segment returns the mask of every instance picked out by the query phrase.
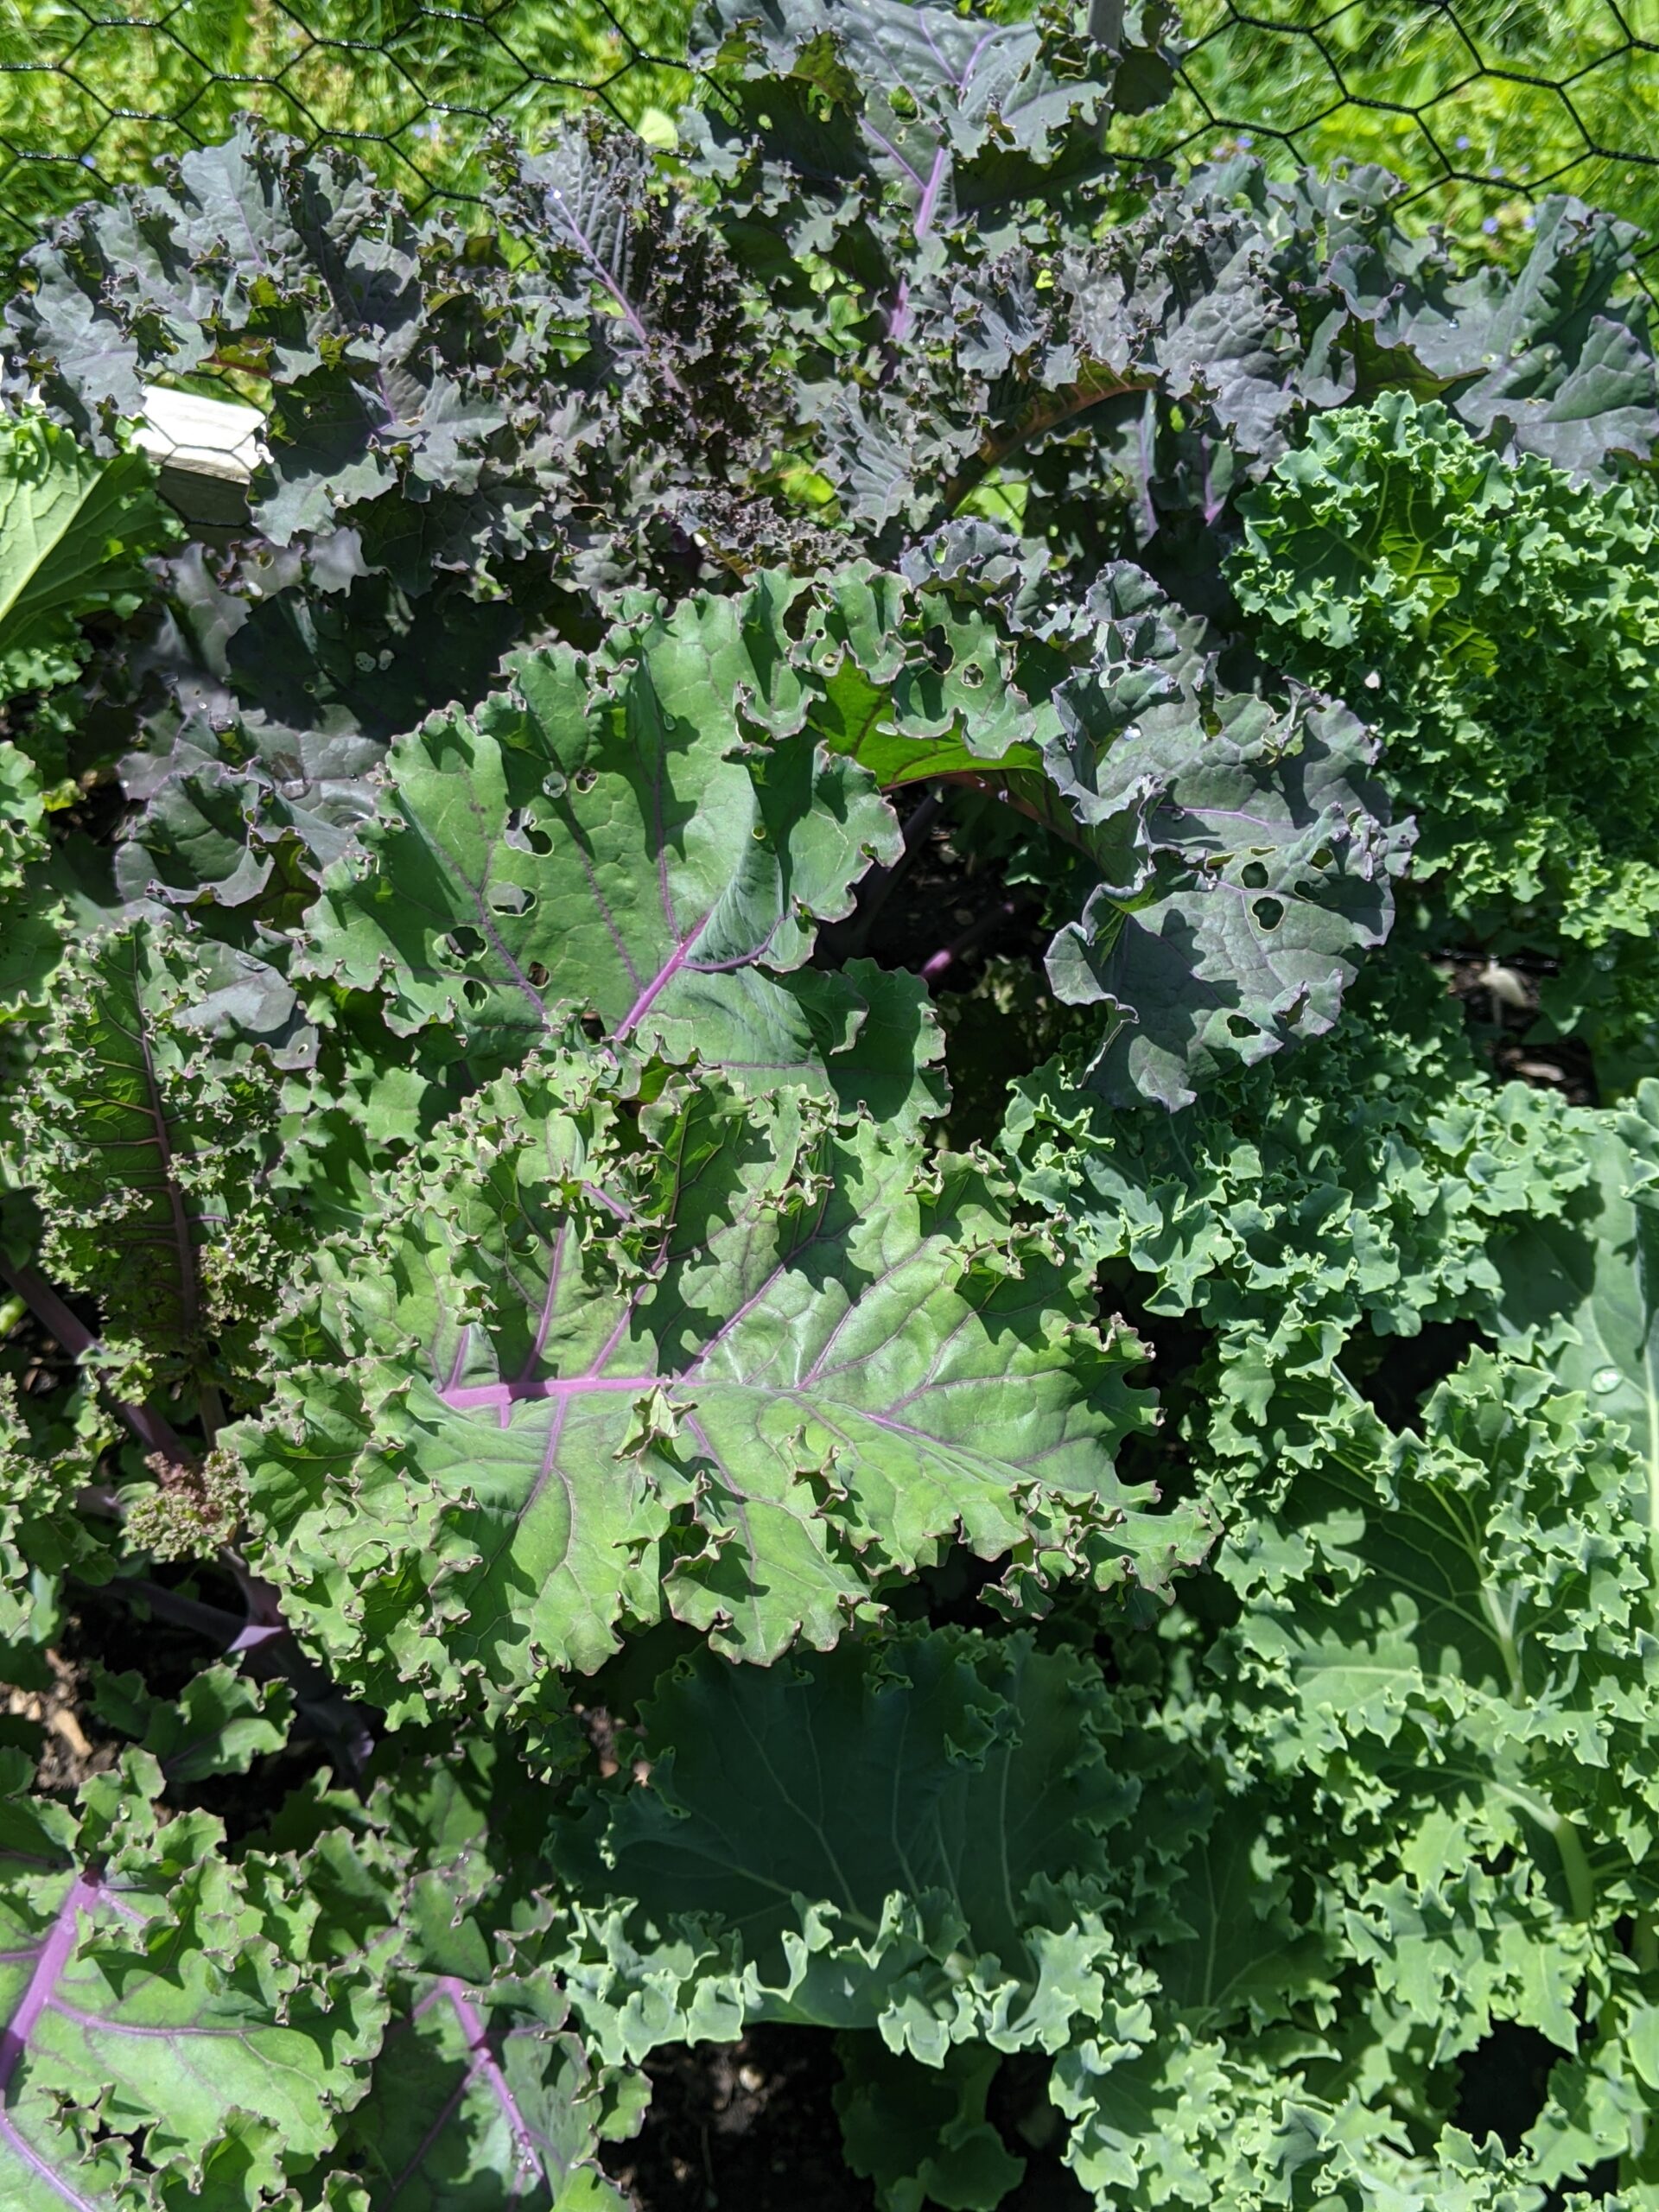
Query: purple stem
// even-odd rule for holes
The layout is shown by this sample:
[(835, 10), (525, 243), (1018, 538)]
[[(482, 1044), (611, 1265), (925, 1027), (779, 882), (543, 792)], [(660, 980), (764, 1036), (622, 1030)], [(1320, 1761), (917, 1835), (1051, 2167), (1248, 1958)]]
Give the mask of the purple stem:
[[(0, 1256), (0, 1278), (27, 1304), (45, 1329), (69, 1356), (79, 1362), (98, 1347), (98, 1337), (77, 1319), (50, 1284), (30, 1266), (15, 1267)], [(189, 1457), (184, 1446), (165, 1420), (141, 1404), (111, 1397), (108, 1402), (143, 1444), (175, 1465), (184, 1464)]]
[(914, 230), (916, 238), (918, 245), (930, 234), (940, 191), (945, 173), (946, 157), (944, 148), (942, 144), (936, 154), (932, 167), (919, 204)]
[(13, 2017), (0, 2035), (0, 2103), (3, 2103), (37, 2020), (52, 1997), (75, 1945), (79, 1912), (95, 1904), (102, 1891), (99, 1880), (77, 1874), (39, 1951), (29, 1984)]
[(394, 2205), (449, 2122), (472, 2083), (481, 2077), (487, 2082), (506, 2119), (519, 2152), (519, 2163), (538, 2176), (545, 2176), (546, 2169), (533, 2133), (517, 2103), (492, 2049), (483, 2020), (466, 1993), (466, 1986), (454, 1976), (440, 1977), (428, 1994), (415, 2007), (406, 2024), (412, 2025), (441, 2000), (450, 2004), (466, 2039), (469, 2060), (459, 2082), (434, 2116), (415, 2152), (394, 2183), (386, 2203)]
[(228, 1611), (169, 1589), (148, 1579), (136, 1578), (118, 1586), (142, 1598), (155, 1613), (228, 1647), (248, 1629), (248, 1621)]
[(99, 2212), (91, 2200), (81, 2196), (41, 2158), (3, 2112), (0, 2110), (0, 2141), (5, 2144), (17, 2160), (42, 2181), (73, 2212)]
[(950, 945), (934, 953), (924, 963), (919, 973), (930, 985), (941, 980), (963, 954), (1019, 912), (1017, 901), (1010, 899), (1000, 901), (969, 925)]
[(488, 2082), (501, 2107), (519, 2152), (527, 2162), (541, 2164), (534, 2135), (516, 2101), (490, 2044), (482, 2018), (466, 1994), (465, 1985), (454, 1976), (441, 1977), (438, 1986), (455, 2012), (479, 2071)]
[[(319, 1739), (340, 1758), (348, 1771), (359, 1774), (373, 1748), (373, 1739), (359, 1707), (343, 1695), (329, 1677), (299, 1649), (288, 1625), (280, 1620), (242, 1618), (142, 1577), (115, 1583), (115, 1590), (141, 1598), (156, 1614), (208, 1637), (230, 1656), (243, 1660), (247, 1675), (258, 1681), (280, 1675), (290, 1683), (299, 1707)], [(238, 1578), (253, 1592), (269, 1587), (245, 1575)], [(270, 1611), (253, 1598), (256, 1612)]]
[[(918, 247), (931, 232), (946, 167), (946, 153), (943, 143), (937, 151), (928, 179), (923, 185), (914, 226), (914, 236)], [(911, 323), (910, 293), (907, 277), (900, 277), (887, 321), (887, 337), (892, 346), (901, 346), (908, 339)]]
[[(713, 918), (712, 909), (686, 938), (678, 942), (673, 953), (651, 982), (643, 988), (632, 1005), (616, 1028), (617, 1037), (627, 1037), (673, 978), (687, 965), (691, 951)], [(740, 962), (716, 964), (713, 972), (721, 972), (725, 967), (743, 964)]]
[(505, 1407), (518, 1402), (543, 1401), (590, 1392), (643, 1392), (650, 1390), (663, 1378), (654, 1375), (607, 1377), (585, 1374), (565, 1377), (522, 1377), (505, 1382), (446, 1387), (436, 1393), (442, 1402), (454, 1411), (480, 1407)]
[[(556, 203), (570, 236), (582, 255), (612, 297), (644, 349), (649, 349), (650, 333), (578, 220), (562, 191), (550, 188), (550, 197)], [(659, 365), (669, 387), (684, 396), (686, 389), (665, 361)]]

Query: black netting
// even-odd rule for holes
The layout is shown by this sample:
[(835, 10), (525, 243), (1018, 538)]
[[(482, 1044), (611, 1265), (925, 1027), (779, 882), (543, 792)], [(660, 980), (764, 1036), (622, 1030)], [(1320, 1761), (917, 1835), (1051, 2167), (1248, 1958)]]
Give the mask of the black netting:
[(1177, 99), (1135, 137), (1139, 149), (1189, 159), (1243, 144), (1285, 171), (1307, 162), (1324, 168), (1338, 158), (1380, 162), (1402, 176), (1427, 214), (1492, 238), (1498, 251), (1523, 238), (1537, 200), (1566, 190), (1659, 233), (1659, 0), (1192, 0), (1183, 11), (1186, 49)]
[[(533, 142), (574, 102), (596, 97), (648, 135), (662, 131), (688, 84), (679, 57), (691, 0), (156, 0), (153, 7), (121, 9), (97, 0), (0, 0), (0, 253), (16, 254), (54, 213), (118, 182), (148, 178), (155, 156), (223, 138), (236, 111), (251, 108), (306, 140), (349, 143), (415, 202), (471, 199), (480, 180), (475, 149), (485, 125), (505, 122)], [(1185, 161), (1246, 144), (1280, 168), (1343, 158), (1380, 161), (1402, 175), (1425, 213), (1485, 233), (1497, 252), (1522, 240), (1536, 199), (1563, 188), (1659, 230), (1659, 0), (1189, 0), (1183, 25), (1186, 51), (1174, 100), (1120, 127), (1124, 152)]]
[(448, 6), (427, 0), (177, 0), (126, 9), (92, 0), (0, 0), (0, 252), (16, 253), (55, 213), (119, 182), (149, 180), (155, 157), (224, 139), (235, 113), (251, 109), (306, 141), (349, 144), (417, 206), (434, 199), (469, 200), (480, 181), (475, 150), (486, 126), (504, 123), (534, 140), (572, 103), (597, 97), (649, 136), (683, 97), (686, 0), (483, 0)]

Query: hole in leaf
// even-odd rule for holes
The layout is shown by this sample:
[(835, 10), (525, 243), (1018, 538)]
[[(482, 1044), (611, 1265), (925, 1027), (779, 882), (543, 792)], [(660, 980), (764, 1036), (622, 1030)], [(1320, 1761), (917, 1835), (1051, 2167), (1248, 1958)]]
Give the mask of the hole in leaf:
[(1226, 1016), (1226, 1026), (1231, 1036), (1241, 1040), (1248, 1039), (1258, 1034), (1258, 1026), (1235, 1012)]
[(454, 929), (441, 942), (455, 960), (467, 960), (478, 957), (485, 949), (485, 939), (480, 931), (471, 925), (462, 924)]
[(1258, 861), (1250, 861), (1244, 866), (1241, 872), (1241, 881), (1248, 888), (1254, 890), (1264, 889), (1267, 886), (1268, 879), (1266, 868)]
[(524, 810), (514, 810), (509, 816), (504, 840), (509, 846), (519, 849), (527, 849), (543, 855), (551, 851), (553, 841)]
[(978, 689), (985, 681), (985, 671), (978, 663), (971, 661), (964, 664), (960, 672), (962, 683), (969, 688)]
[(463, 982), (462, 989), (463, 995), (469, 1005), (475, 1009), (481, 1009), (487, 1001), (488, 994), (483, 983), (474, 977), (468, 977)]
[(591, 767), (583, 767), (576, 772), (571, 779), (573, 786), (578, 792), (585, 794), (593, 789), (597, 780), (597, 772)]
[(888, 1605), (895, 1619), (926, 1622), (934, 1627), (953, 1625), (995, 1634), (1001, 1624), (1001, 1616), (982, 1600), (982, 1592), (1005, 1575), (1009, 1563), (1005, 1554), (984, 1560), (964, 1544), (948, 1547), (936, 1564), (919, 1568), (911, 1579), (888, 1593)]
[(540, 962), (531, 962), (526, 970), (527, 979), (534, 988), (539, 990), (544, 987), (549, 979), (549, 972)]
[(1283, 918), (1285, 910), (1283, 902), (1276, 898), (1268, 896), (1253, 901), (1253, 912), (1259, 925), (1265, 931), (1271, 931), (1276, 928)]

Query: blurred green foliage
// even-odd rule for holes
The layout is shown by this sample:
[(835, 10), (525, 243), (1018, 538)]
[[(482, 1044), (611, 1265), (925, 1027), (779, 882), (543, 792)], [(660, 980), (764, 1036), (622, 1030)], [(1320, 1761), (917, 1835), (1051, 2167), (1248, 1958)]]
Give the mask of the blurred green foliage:
[(1495, 251), (1520, 244), (1535, 200), (1565, 190), (1659, 233), (1659, 0), (1188, 0), (1182, 10), (1187, 50), (1177, 98), (1154, 118), (1128, 127), (1125, 145), (1188, 162), (1246, 145), (1281, 176), (1307, 163), (1323, 169), (1338, 159), (1382, 163), (1404, 179), (1424, 218), (1492, 238)]
[(686, 74), (672, 63), (683, 51), (689, 0), (178, 0), (148, 8), (137, 0), (0, 0), (0, 253), (21, 251), (50, 216), (118, 183), (150, 181), (155, 156), (225, 139), (235, 113), (250, 108), (308, 142), (333, 138), (351, 145), (417, 206), (433, 196), (467, 198), (481, 181), (475, 149), (491, 123), (505, 124), (534, 142), (571, 103), (596, 94), (647, 135), (669, 133), (667, 113), (684, 97)]
[[(52, 214), (103, 188), (149, 176), (154, 156), (224, 138), (235, 112), (250, 107), (303, 138), (350, 143), (418, 205), (435, 196), (465, 200), (480, 187), (477, 143), (490, 123), (505, 123), (533, 143), (571, 103), (595, 95), (648, 136), (666, 137), (688, 79), (677, 66), (693, 0), (178, 0), (148, 10), (133, 0), (0, 0), (0, 254), (20, 251)], [(1191, 162), (1247, 144), (1278, 175), (1341, 159), (1382, 162), (1404, 177), (1422, 215), (1491, 238), (1495, 253), (1522, 241), (1535, 198), (1564, 188), (1659, 232), (1659, 0), (1189, 0), (1183, 12), (1185, 57), (1175, 99), (1154, 116), (1122, 119), (1117, 140), (1126, 155)], [(994, 14), (1027, 14), (1031, 0), (992, 0)]]

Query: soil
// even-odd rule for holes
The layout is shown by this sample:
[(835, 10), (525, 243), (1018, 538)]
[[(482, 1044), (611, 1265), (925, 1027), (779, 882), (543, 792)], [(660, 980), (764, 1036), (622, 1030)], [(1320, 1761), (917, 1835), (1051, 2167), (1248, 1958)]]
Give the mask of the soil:
[(918, 785), (890, 795), (906, 834), (905, 851), (893, 867), (872, 868), (859, 886), (854, 912), (820, 930), (813, 964), (836, 969), (850, 958), (867, 956), (886, 969), (922, 969), (933, 989), (961, 990), (992, 953), (1027, 957), (1037, 971), (1047, 941), (1033, 896), (1022, 887), (1007, 887), (999, 867), (980, 856), (958, 851), (947, 800)]
[(1459, 951), (1437, 963), (1446, 975), (1449, 990), (1463, 1007), (1471, 1038), (1487, 1053), (1496, 1076), (1560, 1091), (1571, 1104), (1592, 1106), (1600, 1103), (1593, 1064), (1587, 1046), (1573, 1037), (1540, 1041), (1528, 1035), (1536, 1024), (1540, 983), (1555, 972), (1557, 963), (1520, 954), (1499, 963), (1478, 953)]
[(639, 2212), (712, 2212), (716, 2206), (739, 2212), (875, 2212), (874, 2190), (846, 2169), (832, 2094), (839, 2073), (829, 2031), (774, 2027), (758, 2029), (733, 2045), (668, 2046), (645, 2062), (654, 2092), (639, 2136), (607, 2148), (603, 2164)]
[[(664, 2048), (646, 2062), (654, 2097), (638, 2137), (606, 2148), (602, 2163), (637, 2212), (875, 2212), (874, 2186), (848, 2171), (833, 2098), (840, 2071), (832, 2032), (795, 2026), (760, 2027), (733, 2045), (696, 2044)], [(1027, 2161), (1025, 2180), (1004, 2204), (1003, 2212), (1089, 2212), (1094, 2201), (1061, 2165), (1058, 2140), (1034, 2152), (1018, 2133), (1014, 2114), (1027, 2086), (1011, 2075), (1001, 2098), (994, 2086), (989, 2110), (1012, 2150)]]

